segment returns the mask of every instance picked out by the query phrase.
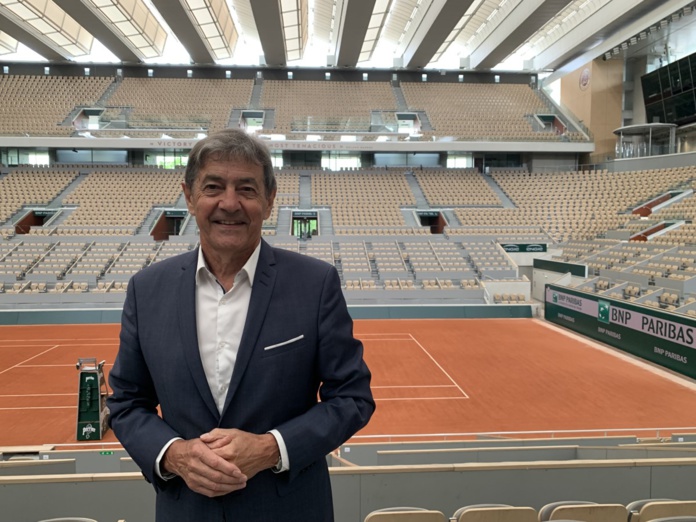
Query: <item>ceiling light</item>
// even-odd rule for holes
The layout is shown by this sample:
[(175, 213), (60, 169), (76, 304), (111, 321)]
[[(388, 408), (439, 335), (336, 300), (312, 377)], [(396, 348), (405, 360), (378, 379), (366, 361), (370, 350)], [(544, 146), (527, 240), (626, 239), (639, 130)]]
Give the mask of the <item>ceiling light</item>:
[(238, 38), (238, 34), (227, 4), (224, 0), (185, 0), (184, 5), (204, 42), (215, 58), (219, 60), (231, 58)]
[(18, 18), (21, 26), (28, 24), (31, 28), (33, 33), (51, 41), (50, 45), (61, 49), (72, 56), (81, 56), (91, 53), (94, 37), (83, 28), (63, 10), (52, 2), (40, 2), (25, 0), (1, 0), (0, 9), (12, 19)]
[(154, 58), (162, 56), (167, 38), (166, 31), (142, 0), (88, 0), (91, 4), (91, 10), (101, 19), (123, 36), (128, 42), (131, 49), (142, 58)]

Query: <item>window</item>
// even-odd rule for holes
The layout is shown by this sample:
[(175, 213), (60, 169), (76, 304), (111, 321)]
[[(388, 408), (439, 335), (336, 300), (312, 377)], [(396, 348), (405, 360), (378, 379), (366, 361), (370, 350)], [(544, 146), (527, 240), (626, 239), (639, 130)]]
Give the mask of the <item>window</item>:
[(231, 79), (232, 75), (230, 70), (226, 70), (225, 73), (225, 78), (227, 79)]
[(44, 75), (49, 75), (50, 73), (50, 67), (44, 67)]
[(422, 82), (427, 82), (428, 79), (427, 74), (426, 75), (425, 73), (421, 75), (421, 78)]
[(330, 72), (326, 72), (325, 75), (325, 80), (330, 80), (331, 78), (331, 74)]
[(288, 80), (292, 80), (293, 78), (293, 73), (292, 71), (288, 71), (287, 74)]
[(153, 69), (148, 69), (147, 72), (147, 76), (151, 78), (152, 76), (153, 78)]
[(464, 76), (463, 74), (459, 74), (458, 76), (458, 80), (461, 84), (464, 80)]
[(368, 81), (368, 73), (363, 73), (362, 76), (363, 81)]
[(494, 77), (494, 81), (496, 84), (500, 83), (500, 77), (499, 75), (495, 75)]
[(123, 75), (123, 70), (121, 68), (117, 68), (116, 71), (116, 76), (118, 77), (122, 77)]
[(90, 68), (86, 67), (84, 69), (84, 76), (89, 77), (90, 75)]
[(187, 78), (192, 78), (193, 73), (191, 69), (187, 70)]
[(9, 74), (9, 66), (3, 66), (3, 74)]

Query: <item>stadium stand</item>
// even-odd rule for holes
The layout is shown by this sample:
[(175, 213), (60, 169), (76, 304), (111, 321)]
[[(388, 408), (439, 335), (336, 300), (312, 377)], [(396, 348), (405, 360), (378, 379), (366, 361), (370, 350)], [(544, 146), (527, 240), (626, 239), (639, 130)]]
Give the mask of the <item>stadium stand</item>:
[[(473, 304), (502, 309), (536, 306), (529, 278), (533, 257), (507, 252), (504, 243), (544, 245), (545, 259), (589, 267), (587, 278), (569, 278), (568, 288), (662, 312), (696, 318), (696, 204), (692, 198), (696, 166), (612, 172), (603, 169), (532, 172), (525, 167), (496, 168), (370, 167), (331, 171), (314, 165), (288, 167), (291, 152), (282, 152), (287, 165), (276, 169), (278, 191), (275, 206), (262, 231), (271, 244), (330, 262), (337, 268), (349, 303)], [(197, 227), (187, 216), (167, 240), (155, 240), (150, 231), (166, 209), (186, 213), (181, 191), (182, 171), (143, 166), (78, 164), (40, 168), (16, 166), (0, 168), (0, 293), (4, 310), (37, 305), (81, 308), (122, 303), (130, 276), (147, 266), (198, 246)], [(331, 471), (338, 490), (337, 501), (346, 520), (417, 520), (426, 515), (465, 522), (553, 520), (565, 519), (646, 522), (659, 518), (694, 515), (693, 502), (652, 499), (638, 507), (630, 499), (671, 493), (664, 483), (676, 483), (673, 497), (688, 498), (694, 477), (693, 453), (654, 453), (647, 460), (625, 456), (582, 458), (578, 447), (547, 449), (558, 440), (535, 441), (532, 450), (501, 449), (499, 462), (481, 462), (483, 451), (466, 447), (448, 453), (442, 443), (435, 447), (442, 462), (404, 462), (408, 459), (426, 459), (432, 456), (388, 448), (374, 458), (401, 460), (398, 470), (347, 462)], [(314, 133), (331, 142), (348, 133), (367, 141), (385, 133), (398, 140), (396, 113), (402, 109), (389, 82), (211, 80), (162, 78), (67, 78), (7, 75), (0, 78), (0, 135), (68, 136), (76, 131), (69, 118), (82, 107), (96, 106), (104, 110), (96, 137), (114, 137), (195, 139), (200, 132), (245, 124), (239, 110), (257, 108), (266, 112), (263, 131), (301, 140)], [(539, 127), (534, 116), (552, 111), (546, 100), (528, 85), (399, 83), (409, 110), (424, 116), (413, 140), (506, 141), (562, 143), (590, 140), (582, 132)], [(63, 477), (0, 480), (12, 497), (31, 498), (37, 490), (21, 488), (51, 483), (55, 495), (88, 481), (102, 492), (114, 487), (146, 500), (152, 493), (139, 474), (97, 477), (101, 470), (82, 474), (74, 461)], [(397, 506), (408, 500), (434, 509), (402, 515), (360, 502), (357, 494), (375, 485), (370, 481), (418, 484), (416, 492), (387, 487), (383, 501)], [(291, 233), (294, 210), (317, 210), (320, 234), (299, 240)], [(545, 504), (576, 497), (580, 483), (595, 504), (562, 507), (543, 515)], [(491, 500), (490, 490), (508, 502), (507, 506), (473, 505), (454, 511), (470, 498)], [(444, 224), (441, 234), (420, 223), (418, 211), (434, 212)], [(674, 196), (642, 218), (635, 212), (668, 193)], [(17, 92), (30, 93), (33, 105), (17, 107)], [(592, 455), (609, 454), (604, 437)], [(641, 474), (637, 483), (622, 482), (627, 472)], [(44, 220), (27, 220), (33, 212), (51, 212)], [(132, 461), (106, 473), (126, 472)], [(468, 487), (454, 492), (452, 478)], [(41, 476), (54, 474), (44, 466)]]
[(249, 104), (253, 84), (251, 80), (236, 79), (154, 78), (134, 78), (126, 77), (116, 82), (116, 90), (109, 96), (106, 107), (105, 125), (93, 135), (106, 137), (113, 135), (135, 137), (161, 137), (163, 133), (179, 138), (195, 138), (198, 132), (219, 130), (228, 127), (233, 108), (246, 108)]
[(74, 132), (70, 121), (66, 126), (61, 124), (76, 106), (93, 107), (113, 80), (109, 77), (41, 76), (29, 75), (1, 75), (0, 80), (0, 106), (1, 134), (12, 136), (69, 136)]
[(327, 140), (332, 133), (336, 137), (343, 133), (370, 134), (372, 111), (395, 112), (397, 107), (390, 85), (386, 82), (344, 82), (288, 81), (266, 80), (263, 85), (262, 107), (275, 110), (275, 126), (262, 131), (284, 134), (290, 139), (304, 139), (307, 134), (322, 134)]

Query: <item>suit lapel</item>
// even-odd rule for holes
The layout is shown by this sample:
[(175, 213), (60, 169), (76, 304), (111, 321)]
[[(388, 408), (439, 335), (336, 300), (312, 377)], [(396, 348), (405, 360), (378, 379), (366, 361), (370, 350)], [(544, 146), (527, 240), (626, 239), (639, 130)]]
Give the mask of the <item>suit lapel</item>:
[(197, 248), (187, 256), (183, 261), (179, 278), (180, 291), (176, 294), (184, 297), (177, 301), (178, 321), (181, 343), (185, 358), (193, 379), (205, 404), (209, 408), (216, 418), (220, 417), (202, 365), (199, 348), (196, 323), (195, 279), (198, 256)]
[(258, 263), (254, 279), (248, 312), (233, 372), (222, 415), (224, 417), (228, 407), (237, 390), (254, 350), (271, 298), (276, 276), (275, 261), (272, 249), (266, 242), (262, 240)]

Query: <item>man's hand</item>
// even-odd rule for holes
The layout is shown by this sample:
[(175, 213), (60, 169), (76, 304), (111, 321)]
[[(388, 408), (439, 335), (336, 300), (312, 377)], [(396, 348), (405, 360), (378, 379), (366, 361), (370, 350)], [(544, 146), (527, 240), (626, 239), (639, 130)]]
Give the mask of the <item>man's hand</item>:
[(199, 439), (179, 440), (172, 443), (166, 451), (161, 462), (164, 470), (182, 477), (191, 490), (209, 497), (220, 496), (245, 487), (247, 478), (236, 465), (218, 455)]
[(258, 435), (235, 429), (223, 429), (217, 428), (208, 433), (201, 435), (201, 440), (217, 455), (237, 466), (249, 480), (260, 471), (271, 468), (277, 464), (279, 457), (279, 449), (275, 437), (269, 433)]

